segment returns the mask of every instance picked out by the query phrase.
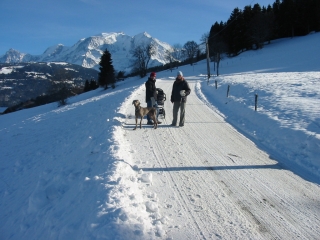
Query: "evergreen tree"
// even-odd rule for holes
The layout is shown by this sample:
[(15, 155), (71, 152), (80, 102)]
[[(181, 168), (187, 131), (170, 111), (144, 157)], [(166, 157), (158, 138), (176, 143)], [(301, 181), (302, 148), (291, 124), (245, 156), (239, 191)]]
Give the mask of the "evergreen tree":
[(123, 71), (119, 71), (117, 75), (117, 79), (119, 80), (123, 80), (125, 75), (125, 72)]
[(223, 30), (225, 27), (222, 21), (219, 25), (219, 23), (215, 21), (215, 24), (211, 27), (208, 40), (209, 48), (209, 55), (211, 59), (214, 63), (214, 71), (216, 71), (216, 64), (217, 66), (217, 75), (219, 75), (219, 71), (218, 71), (220, 60), (222, 59), (221, 55), (227, 51), (227, 45), (224, 40), (223, 35)]
[(316, 1), (316, 0), (313, 3), (312, 8), (311, 10), (313, 14), (312, 15), (314, 26), (309, 30), (312, 31), (310, 30), (320, 31), (320, 13), (319, 15), (320, 9), (320, 1)]
[(255, 4), (253, 10), (252, 8), (252, 13), (253, 13), (247, 29), (248, 41), (249, 42), (251, 43), (251, 47), (254, 46), (254, 49), (259, 49), (263, 48), (264, 42), (269, 41), (272, 35), (273, 21), (273, 15), (272, 11), (267, 12), (267, 8), (261, 8), (259, 4)]
[(115, 80), (115, 73), (114, 68), (113, 66), (110, 52), (106, 49), (101, 57), (99, 65), (100, 65), (99, 69), (100, 71), (99, 75), (98, 80), (99, 85), (107, 89), (110, 84), (113, 86), (114, 86)]
[(85, 82), (84, 90), (82, 91), (87, 92), (91, 90), (90, 87), (89, 82), (87, 79)]
[(253, 45), (253, 42), (251, 36), (251, 30), (250, 28), (252, 24), (252, 21), (254, 14), (252, 7), (249, 5), (250, 6), (245, 6), (243, 12), (243, 19), (245, 28), (243, 34), (244, 32), (244, 39), (245, 37), (243, 48), (245, 48), (247, 50), (251, 50)]
[(216, 23), (211, 27), (208, 39), (210, 53), (210, 57), (214, 58), (213, 59), (213, 60), (217, 53), (222, 53), (226, 51), (226, 45), (224, 41), (223, 34), (223, 30), (225, 27), (222, 21), (220, 24), (218, 22), (214, 22)]
[(239, 8), (235, 8), (231, 14), (230, 18), (227, 22), (227, 26), (228, 26), (225, 31), (225, 38), (228, 45), (228, 54), (232, 56), (234, 56), (238, 54), (243, 48), (244, 29), (243, 28), (243, 17), (242, 12)]
[(94, 90), (98, 88), (99, 87), (97, 83), (94, 79), (91, 79), (90, 82), (89, 86), (90, 90)]
[(219, 25), (217, 21), (211, 28), (208, 39), (209, 41), (210, 57), (216, 56), (219, 52), (218, 50), (220, 43), (224, 43), (227, 47), (223, 50), (230, 56), (234, 56), (245, 50), (256, 49), (262, 48), (265, 42), (269, 42), (273, 39), (277, 39), (285, 37), (303, 36), (313, 31), (320, 31), (320, 0), (276, 0), (273, 4), (266, 7), (262, 7), (257, 3), (252, 6), (245, 6), (243, 11), (236, 7), (232, 12), (227, 22)]

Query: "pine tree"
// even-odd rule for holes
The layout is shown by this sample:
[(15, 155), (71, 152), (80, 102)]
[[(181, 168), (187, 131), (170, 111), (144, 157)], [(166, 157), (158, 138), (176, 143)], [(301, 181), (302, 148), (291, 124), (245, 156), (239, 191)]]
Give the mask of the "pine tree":
[(90, 82), (89, 86), (90, 90), (94, 90), (98, 88), (99, 87), (95, 80), (93, 79), (91, 79)]
[(117, 79), (119, 80), (123, 80), (125, 75), (125, 72), (123, 71), (119, 71), (117, 75)]
[(84, 90), (82, 91), (86, 92), (90, 91), (89, 81), (87, 79), (85, 82)]
[(232, 12), (226, 24), (228, 26), (225, 30), (225, 40), (228, 46), (228, 55), (233, 56), (237, 55), (242, 49), (244, 33), (242, 32), (243, 30), (243, 16), (242, 12), (239, 8), (235, 8)]
[(113, 66), (110, 52), (106, 49), (101, 57), (99, 65), (101, 66), (99, 67), (100, 71), (98, 81), (99, 85), (107, 89), (110, 84), (113, 86), (114, 86), (115, 82), (115, 73), (114, 68)]

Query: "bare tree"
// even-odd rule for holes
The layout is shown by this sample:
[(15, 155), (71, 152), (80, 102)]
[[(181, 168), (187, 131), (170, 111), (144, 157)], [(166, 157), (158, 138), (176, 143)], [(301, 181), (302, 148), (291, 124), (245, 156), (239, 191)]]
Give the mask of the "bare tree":
[(175, 60), (173, 56), (173, 51), (171, 50), (165, 50), (165, 55), (164, 57), (167, 62), (169, 62), (169, 66), (171, 73), (172, 71)]
[(138, 46), (135, 47), (131, 52), (131, 53), (133, 57), (133, 66), (135, 70), (139, 72), (140, 77), (144, 77), (147, 75), (147, 71), (148, 65), (152, 56), (154, 56), (156, 53), (157, 49), (154, 43), (152, 42), (149, 44), (142, 44)]
[[(175, 63), (177, 63), (177, 61), (183, 61), (184, 56), (184, 52), (183, 48), (181, 44), (174, 44), (173, 46), (173, 50), (172, 55), (175, 60), (176, 60)], [(178, 64), (176, 64), (175, 67), (178, 67)]]
[(215, 62), (214, 63), (214, 72), (216, 68), (217, 73), (217, 77), (219, 74), (219, 65), (222, 58), (223, 53), (225, 53), (227, 49), (227, 46), (221, 37), (222, 36), (216, 36), (215, 38), (210, 41), (209, 49), (211, 61)]
[(204, 43), (206, 42), (209, 37), (210, 33), (208, 32), (206, 33), (205, 33), (201, 36), (200, 41)]
[(198, 44), (196, 42), (192, 41), (188, 41), (188, 42), (184, 44), (185, 53), (187, 58), (189, 59), (190, 63), (190, 65), (193, 65), (194, 61), (194, 59), (197, 55), (199, 48)]

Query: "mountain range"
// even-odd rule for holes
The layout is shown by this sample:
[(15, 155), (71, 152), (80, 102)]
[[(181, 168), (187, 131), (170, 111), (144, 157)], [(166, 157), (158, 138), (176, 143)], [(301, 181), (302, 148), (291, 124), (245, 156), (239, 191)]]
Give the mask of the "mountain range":
[(131, 63), (132, 57), (130, 52), (137, 46), (144, 44), (154, 43), (157, 48), (157, 54), (151, 58), (148, 67), (158, 66), (166, 63), (164, 51), (172, 49), (170, 45), (157, 39), (152, 37), (146, 32), (138, 34), (132, 37), (127, 35), (122, 32), (117, 33), (103, 33), (93, 36), (81, 39), (74, 44), (73, 46), (69, 47), (59, 44), (49, 47), (40, 55), (33, 55), (25, 53), (22, 53), (14, 49), (8, 50), (4, 55), (0, 56), (0, 63), (10, 63), (33, 62), (66, 62), (79, 65), (86, 68), (92, 68), (98, 70), (99, 68), (100, 57), (106, 49), (109, 51), (112, 57), (113, 65), (116, 71), (123, 71), (127, 73), (131, 72)]

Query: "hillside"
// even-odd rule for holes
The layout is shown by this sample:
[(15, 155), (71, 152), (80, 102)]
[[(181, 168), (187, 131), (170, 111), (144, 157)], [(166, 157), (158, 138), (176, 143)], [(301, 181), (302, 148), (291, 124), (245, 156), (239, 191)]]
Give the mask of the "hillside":
[(59, 74), (62, 70), (68, 79), (68, 86), (73, 89), (79, 88), (83, 89), (85, 81), (93, 79), (97, 80), (98, 76), (98, 71), (82, 67), (78, 65), (61, 62), (36, 63), (32, 62), (28, 63), (22, 63), (16, 64), (0, 63), (0, 107), (9, 107), (35, 98), (41, 95), (48, 94), (52, 86), (52, 82), (55, 80), (55, 75)]
[[(187, 105), (185, 126), (181, 128), (170, 126), (172, 119), (172, 103), (167, 100), (164, 105), (167, 115), (156, 131), (143, 120), (143, 128), (132, 131), (135, 121), (132, 100), (139, 99), (145, 107), (144, 79), (131, 78), (117, 84), (117, 88), (105, 90), (99, 89), (69, 99), (69, 105), (59, 108), (52, 104), (0, 116), (0, 141), (5, 147), (0, 148), (1, 164), (0, 235), (5, 239), (317, 239), (320, 234), (320, 184), (320, 138), (319, 109), (320, 99), (319, 32), (304, 37), (277, 40), (260, 51), (246, 52), (235, 58), (222, 60), (219, 77), (214, 76), (207, 81), (206, 61), (199, 62), (195, 65), (179, 67), (192, 89)], [(177, 72), (164, 71), (157, 73), (157, 85), (169, 95)], [(255, 93), (259, 95), (257, 111), (253, 110)], [(228, 84), (231, 92), (226, 96)], [(214, 88), (216, 79), (218, 88)]]

